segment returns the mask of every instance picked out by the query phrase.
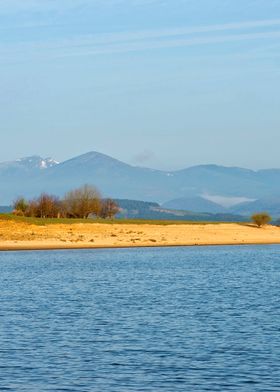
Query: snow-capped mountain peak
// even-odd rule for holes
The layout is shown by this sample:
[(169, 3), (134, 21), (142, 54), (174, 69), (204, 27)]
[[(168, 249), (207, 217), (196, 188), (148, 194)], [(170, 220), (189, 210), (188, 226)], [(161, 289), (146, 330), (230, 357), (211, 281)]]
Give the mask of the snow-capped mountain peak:
[(56, 165), (60, 163), (50, 157), (46, 158), (43, 158), (39, 156), (33, 155), (35, 156), (31, 156), (22, 158), (16, 160), (16, 163), (21, 166), (23, 166), (30, 169), (46, 169)]
[(42, 169), (46, 169), (48, 168), (59, 164), (59, 162), (51, 158), (45, 158), (47, 159), (42, 159), (41, 161), (40, 168)]

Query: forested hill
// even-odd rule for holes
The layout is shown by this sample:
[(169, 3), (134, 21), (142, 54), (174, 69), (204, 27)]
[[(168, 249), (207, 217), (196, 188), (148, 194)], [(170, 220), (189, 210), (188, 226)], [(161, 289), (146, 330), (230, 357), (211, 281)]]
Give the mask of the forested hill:
[(190, 211), (174, 210), (163, 208), (158, 204), (154, 203), (132, 200), (119, 199), (115, 199), (121, 210), (117, 217), (118, 218), (141, 219), (165, 220), (190, 221), (210, 221), (225, 222), (223, 221), (232, 222), (242, 222), (250, 220), (247, 217), (234, 214), (220, 213), (215, 214), (207, 213), (195, 213)]

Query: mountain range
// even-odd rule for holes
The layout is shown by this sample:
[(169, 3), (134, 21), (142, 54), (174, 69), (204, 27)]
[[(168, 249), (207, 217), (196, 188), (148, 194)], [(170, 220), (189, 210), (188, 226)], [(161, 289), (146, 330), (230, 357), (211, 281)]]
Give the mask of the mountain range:
[(105, 197), (109, 196), (114, 198), (139, 200), (159, 203), (164, 208), (198, 212), (221, 213), (230, 213), (247, 215), (257, 211), (266, 210), (274, 216), (280, 216), (280, 169), (271, 169), (255, 171), (236, 167), (227, 167), (215, 165), (201, 165), (175, 171), (165, 171), (133, 166), (98, 152), (90, 152), (60, 163), (53, 159), (49, 158), (44, 159), (38, 156), (34, 156), (18, 159), (14, 161), (0, 163), (0, 205), (7, 205), (20, 195), (31, 198), (42, 192), (52, 193), (61, 196), (70, 189), (86, 183), (96, 185)]

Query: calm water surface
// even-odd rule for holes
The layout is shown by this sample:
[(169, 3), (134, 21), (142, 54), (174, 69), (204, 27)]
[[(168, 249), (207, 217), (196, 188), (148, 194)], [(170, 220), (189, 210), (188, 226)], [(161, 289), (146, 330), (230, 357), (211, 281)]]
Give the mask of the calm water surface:
[(122, 391), (280, 391), (280, 246), (250, 246), (246, 247), (221, 247), (144, 249), (0, 253), (0, 390), (17, 392), (74, 391)]

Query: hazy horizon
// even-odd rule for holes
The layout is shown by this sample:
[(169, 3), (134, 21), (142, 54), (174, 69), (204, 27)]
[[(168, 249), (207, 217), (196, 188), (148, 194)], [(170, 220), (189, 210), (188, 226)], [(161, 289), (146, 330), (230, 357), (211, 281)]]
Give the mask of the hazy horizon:
[(38, 2), (31, 0), (0, 0), (0, 17), (2, 37), (0, 47), (1, 116), (2, 124), (0, 162), (37, 154), (44, 157), (49, 156), (62, 161), (91, 150), (99, 151), (130, 164), (166, 170), (173, 170), (200, 164), (210, 164), (243, 167), (255, 170), (280, 167), (278, 145), (280, 141), (279, 94), (280, 87), (279, 56), (280, 19), (275, 16), (280, 14), (280, 2), (260, 0), (237, 1), (176, 0), (172, 1), (154, 0), (64, 0), (60, 1), (44, 0)]

